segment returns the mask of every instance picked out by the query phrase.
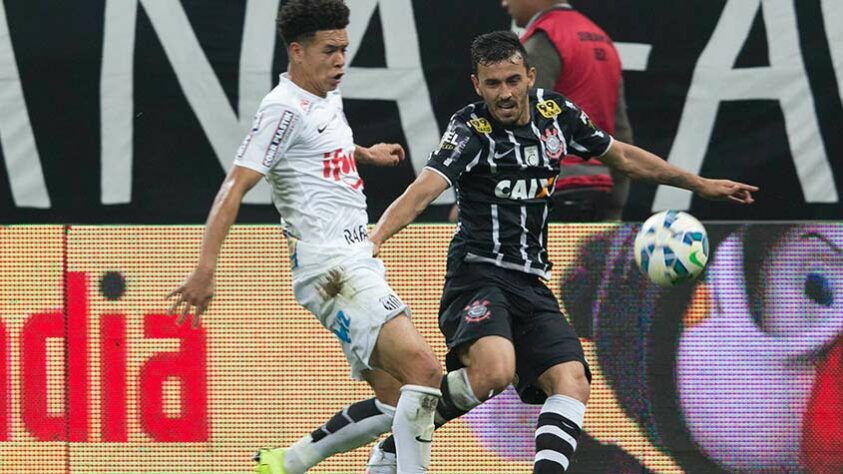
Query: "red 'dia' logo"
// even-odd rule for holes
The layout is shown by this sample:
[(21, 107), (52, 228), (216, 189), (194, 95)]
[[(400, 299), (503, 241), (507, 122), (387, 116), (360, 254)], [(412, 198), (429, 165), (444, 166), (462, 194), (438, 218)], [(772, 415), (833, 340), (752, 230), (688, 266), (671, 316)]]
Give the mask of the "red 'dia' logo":
[(489, 305), (489, 300), (476, 300), (465, 307), (466, 315), (466, 321), (472, 323), (481, 321), (487, 319), (491, 316), (491, 312), (488, 307)]

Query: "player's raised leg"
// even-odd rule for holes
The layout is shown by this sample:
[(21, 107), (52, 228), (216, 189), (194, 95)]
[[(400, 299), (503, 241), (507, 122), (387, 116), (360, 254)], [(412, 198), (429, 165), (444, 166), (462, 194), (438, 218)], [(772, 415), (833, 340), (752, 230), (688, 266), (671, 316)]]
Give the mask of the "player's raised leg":
[(335, 454), (349, 451), (369, 443), (392, 429), (393, 419), (401, 385), (397, 380), (382, 370), (365, 370), (362, 375), (374, 390), (376, 397), (356, 402), (343, 408), (322, 425), (303, 437), (286, 449), (272, 450), (279, 459), (283, 451), (283, 457), (280, 461), (284, 469), (284, 474), (302, 474), (319, 463)]
[[(449, 421), (461, 416), (491, 397), (503, 391), (512, 382), (515, 372), (515, 353), (513, 345), (508, 339), (498, 336), (486, 336), (466, 344), (455, 351), (455, 357), (464, 367), (448, 372), (442, 379), (441, 388), (442, 396), (436, 408), (435, 425), (437, 429)], [(368, 474), (396, 474), (397, 470), (395, 459), (396, 447), (394, 436), (391, 436), (374, 447), (367, 468)]]
[(392, 430), (396, 440), (397, 464), (400, 473), (426, 473), (429, 466), (432, 436), (434, 429), (434, 413), (441, 394), (439, 387), (442, 376), (441, 367), (432, 350), (412, 324), (410, 318), (403, 314), (387, 322), (381, 329), (375, 349), (370, 360), (372, 366), (383, 370), (391, 375), (402, 384), (393, 422)]

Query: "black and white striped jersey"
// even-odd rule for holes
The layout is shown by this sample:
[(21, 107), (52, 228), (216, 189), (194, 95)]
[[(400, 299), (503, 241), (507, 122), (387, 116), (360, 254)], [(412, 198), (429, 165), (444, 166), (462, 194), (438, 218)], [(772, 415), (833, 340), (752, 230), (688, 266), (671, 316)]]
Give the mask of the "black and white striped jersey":
[(529, 93), (530, 122), (523, 126), (505, 126), (494, 120), (484, 102), (472, 104), (454, 114), (438, 147), (430, 156), (427, 167), (443, 176), (456, 189), (459, 209), (458, 227), (449, 250), (449, 273), (457, 261), (488, 262), (501, 267), (538, 275), (546, 279), (550, 277), (551, 264), (547, 257), (547, 221), (549, 198), (560, 170), (560, 158), (572, 154), (587, 158), (604, 155), (609, 149), (613, 139), (609, 134), (597, 128), (584, 112), (567, 98), (555, 92), (538, 89)]

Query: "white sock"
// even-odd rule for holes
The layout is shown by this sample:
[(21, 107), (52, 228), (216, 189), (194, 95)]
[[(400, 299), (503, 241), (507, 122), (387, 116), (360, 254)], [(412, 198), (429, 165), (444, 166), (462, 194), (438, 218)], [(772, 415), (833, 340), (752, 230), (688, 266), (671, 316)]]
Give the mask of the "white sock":
[[(436, 427), (442, 426), (447, 422), (461, 416), (481, 403), (473, 392), (470, 383), (467, 370), (463, 368), (449, 373), (444, 376), (440, 387), (442, 394), (437, 406), (434, 420)], [(383, 452), (394, 456), (396, 449), (394, 437), (390, 436), (380, 445)]]
[(398, 474), (418, 474), (427, 473), (430, 461), (431, 444), (434, 427), (434, 414), (441, 394), (440, 389), (415, 385), (405, 385), (401, 387), (401, 394), (396, 409), (392, 429), (396, 441)]
[(536, 434), (536, 453), (534, 467), (534, 473), (543, 474), (553, 474), (564, 473), (568, 468), (577, 445), (581, 431), (586, 407), (581, 401), (564, 395), (554, 395), (547, 398), (540, 412)]
[(287, 474), (303, 474), (309, 469), (320, 462), (337, 453), (346, 452), (369, 443), (390, 430), (393, 422), (396, 409), (373, 398), (358, 402), (346, 407), (335, 415), (325, 424), (310, 434), (305, 436), (289, 447), (285, 452), (284, 465)]

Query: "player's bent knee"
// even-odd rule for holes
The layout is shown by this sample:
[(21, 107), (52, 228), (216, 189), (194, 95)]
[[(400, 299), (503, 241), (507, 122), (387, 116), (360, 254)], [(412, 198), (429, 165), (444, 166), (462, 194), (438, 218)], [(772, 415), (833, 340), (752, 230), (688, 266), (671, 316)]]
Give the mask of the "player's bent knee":
[[(563, 388), (559, 389), (560, 393), (566, 394), (584, 403), (588, 401), (590, 394), (590, 384), (588, 380), (585, 376), (585, 373), (580, 375), (574, 375)], [(569, 392), (571, 393), (564, 393)]]
[(493, 395), (504, 391), (513, 381), (515, 374), (515, 369), (508, 364), (502, 362), (500, 363), (485, 364), (474, 368), (469, 368), (469, 378), (478, 399), (483, 401), (489, 398)]
[(436, 359), (431, 349), (425, 346), (407, 352), (404, 356), (400, 370), (403, 373), (399, 380), (403, 383), (438, 388), (441, 383), (442, 374), (443, 376), (441, 365)]
[(566, 362), (552, 367), (539, 377), (537, 386), (549, 396), (556, 394), (566, 395), (585, 403), (587, 402), (590, 395), (590, 384), (586, 376), (584, 366), (579, 362)]
[(420, 358), (418, 361), (418, 380), (417, 384), (437, 388), (441, 385), (441, 381), (443, 374), (441, 366), (432, 353), (428, 357)]

